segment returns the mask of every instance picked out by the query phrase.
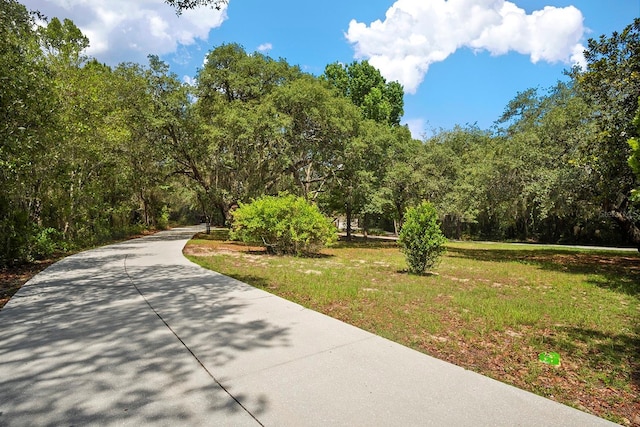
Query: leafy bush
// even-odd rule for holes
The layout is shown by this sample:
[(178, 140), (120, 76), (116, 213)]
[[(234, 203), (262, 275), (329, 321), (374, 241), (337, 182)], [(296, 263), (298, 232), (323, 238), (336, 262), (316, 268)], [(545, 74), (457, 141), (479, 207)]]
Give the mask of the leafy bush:
[(170, 214), (169, 210), (167, 206), (163, 206), (159, 216), (156, 220), (156, 228), (159, 230), (165, 230), (169, 228), (169, 220)]
[(415, 207), (407, 209), (403, 226), (399, 234), (399, 243), (406, 258), (410, 273), (415, 274), (421, 274), (434, 267), (445, 248), (446, 239), (443, 234), (438, 223), (438, 218), (436, 210), (430, 202), (424, 202)]
[(233, 212), (233, 223), (230, 238), (248, 243), (264, 246), (270, 253), (299, 255), (317, 253), (323, 247), (337, 241), (337, 232), (330, 220), (323, 215), (316, 206), (309, 203), (305, 199), (292, 195), (284, 194), (279, 196), (263, 196), (248, 204), (240, 203), (239, 208)]
[[(640, 137), (635, 137), (628, 140), (628, 143), (631, 149), (631, 155), (628, 160), (630, 166), (640, 181)], [(638, 132), (640, 132), (640, 107), (639, 107), (633, 120), (632, 123)], [(640, 202), (640, 187), (632, 190), (632, 199), (637, 202)], [(640, 97), (638, 100), (640, 101)]]
[(0, 196), (0, 268), (3, 267), (21, 263), (27, 260), (29, 256), (29, 241), (32, 237), (33, 232), (33, 228), (28, 218), (28, 214), (23, 210), (11, 208), (10, 201)]
[(59, 232), (53, 228), (48, 228), (43, 228), (38, 231), (34, 237), (31, 246), (31, 256), (37, 259), (45, 259), (53, 255), (58, 248), (58, 241), (62, 238)]
[(16, 210), (12, 212), (2, 211), (0, 206), (0, 268), (24, 263), (39, 259), (44, 259), (49, 257), (62, 247), (60, 244), (62, 237), (58, 231), (53, 228), (43, 228), (36, 225), (30, 221), (26, 212), (21, 210)]

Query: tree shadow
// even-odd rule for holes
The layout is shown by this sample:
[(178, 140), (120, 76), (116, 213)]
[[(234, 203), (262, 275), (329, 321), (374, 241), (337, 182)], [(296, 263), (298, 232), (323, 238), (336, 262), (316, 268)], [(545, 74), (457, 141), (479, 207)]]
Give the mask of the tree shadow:
[[(580, 358), (588, 363), (590, 370), (596, 372), (604, 366), (621, 366), (629, 364), (631, 369), (631, 382), (640, 387), (640, 360), (636, 359), (640, 351), (640, 327), (637, 327), (635, 333), (623, 334), (608, 334), (591, 329), (567, 326), (557, 326), (558, 334), (544, 339), (553, 347), (563, 351), (567, 354), (580, 353), (585, 351), (584, 347), (580, 347), (579, 343), (588, 343), (587, 355)], [(603, 382), (616, 380), (613, 378), (602, 378)], [(609, 369), (615, 376), (616, 370)], [(626, 379), (621, 379), (626, 383)]]
[(413, 273), (411, 272), (407, 269), (399, 269), (395, 271), (395, 273), (408, 276), (409, 277), (436, 277), (440, 276), (440, 274), (436, 272), (432, 271), (427, 271), (420, 273)]
[[(605, 289), (635, 297), (640, 296), (640, 256), (632, 252), (623, 254), (604, 251), (577, 252), (564, 249), (482, 249), (452, 248), (448, 247), (446, 256), (451, 257), (492, 262), (511, 263), (515, 262), (533, 265), (543, 270), (587, 275), (586, 282)], [(551, 347), (562, 350), (568, 354), (589, 352), (580, 359), (588, 362), (591, 371), (597, 371), (604, 366), (621, 366), (627, 364), (631, 365), (631, 382), (640, 387), (640, 361), (637, 356), (640, 352), (640, 325), (636, 325), (635, 330), (620, 334), (610, 334), (587, 328), (559, 325), (555, 327), (558, 333), (550, 337), (545, 337), (545, 341), (549, 341)], [(614, 381), (614, 378), (603, 378), (603, 381)]]
[(397, 240), (384, 239), (372, 238), (366, 238), (359, 236), (352, 236), (351, 240), (347, 240), (345, 236), (341, 236), (338, 241), (334, 246), (338, 248), (369, 248), (373, 249), (378, 248), (398, 248)]
[(507, 250), (503, 249), (473, 249), (450, 247), (447, 250), (447, 256), (451, 257), (493, 262), (516, 262), (534, 265), (544, 270), (590, 275), (588, 282), (602, 288), (633, 296), (640, 296), (640, 255), (632, 253), (622, 255), (618, 253), (604, 252), (572, 252), (561, 249), (542, 249), (538, 250), (520, 249)]
[(270, 283), (262, 277), (257, 276), (249, 274), (243, 274), (237, 273), (239, 274), (229, 274), (228, 276), (234, 279), (244, 283), (248, 284), (257, 288), (266, 290), (270, 288)]
[(229, 229), (211, 229), (209, 235), (205, 232), (200, 232), (193, 236), (193, 239), (207, 240), (220, 241), (227, 241), (229, 237)]
[(332, 254), (322, 253), (305, 253), (297, 256), (297, 257), (305, 259), (328, 259), (333, 258), (336, 256)]
[(255, 416), (269, 408), (268, 396), (241, 392), (231, 397), (221, 386), (220, 372), (224, 372), (239, 352), (254, 352), (265, 348), (290, 346), (288, 329), (271, 323), (267, 318), (256, 316), (246, 319), (246, 313), (251, 309), (247, 299), (233, 299), (228, 296), (250, 294), (253, 289), (235, 280), (203, 269), (186, 261), (178, 265), (152, 265), (153, 253), (141, 249), (148, 241), (185, 241), (185, 234), (179, 233), (180, 238), (173, 236), (153, 236), (78, 254), (54, 264), (26, 284), (0, 312), (0, 425), (146, 425), (153, 424), (212, 425), (256, 424), (254, 420), (238, 403), (251, 406)]

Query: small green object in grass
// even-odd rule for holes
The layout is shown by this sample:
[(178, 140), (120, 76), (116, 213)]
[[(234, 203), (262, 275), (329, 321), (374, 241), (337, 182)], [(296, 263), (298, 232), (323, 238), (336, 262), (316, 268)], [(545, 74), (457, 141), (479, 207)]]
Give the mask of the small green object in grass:
[(539, 355), (539, 359), (541, 362), (555, 366), (559, 366), (560, 364), (560, 356), (558, 353), (554, 352), (546, 352), (544, 353), (540, 353)]

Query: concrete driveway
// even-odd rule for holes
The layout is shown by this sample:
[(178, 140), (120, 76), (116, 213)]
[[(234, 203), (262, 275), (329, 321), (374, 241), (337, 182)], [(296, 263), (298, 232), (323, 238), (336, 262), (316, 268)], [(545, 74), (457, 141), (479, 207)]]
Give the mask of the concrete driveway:
[(591, 426), (614, 425), (604, 420), (482, 376), (428, 356), (190, 263), (181, 255), (182, 248), (197, 228), (182, 228), (81, 253), (54, 264), (25, 285), (0, 312), (0, 426), (135, 425), (241, 426), (246, 425), (285, 426)]

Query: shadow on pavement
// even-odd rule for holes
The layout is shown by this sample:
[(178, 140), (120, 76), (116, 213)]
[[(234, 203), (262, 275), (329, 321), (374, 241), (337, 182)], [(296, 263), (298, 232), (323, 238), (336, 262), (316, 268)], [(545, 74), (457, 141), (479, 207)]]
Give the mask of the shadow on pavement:
[[(178, 237), (157, 235), (82, 253), (54, 264), (22, 288), (0, 313), (0, 425), (52, 425), (120, 424), (205, 425), (220, 424), (251, 425), (257, 422), (208, 375), (200, 364), (142, 298), (125, 270), (125, 261), (132, 265), (129, 274), (145, 297), (158, 313), (185, 342), (196, 357), (200, 353), (219, 364), (225, 364), (232, 355), (227, 349), (240, 348), (247, 351), (268, 346), (287, 346), (287, 331), (273, 326), (266, 320), (244, 323), (237, 317), (243, 305), (228, 302), (225, 293), (238, 291), (238, 281), (206, 272), (192, 265), (165, 266), (161, 268), (132, 266), (140, 259), (154, 254), (145, 252), (149, 241), (186, 240), (181, 232)], [(267, 396), (234, 396), (240, 401), (253, 401), (253, 408), (267, 408)], [(216, 375), (214, 365), (211, 374)]]
[(584, 253), (574, 253), (561, 249), (556, 250), (552, 249), (536, 250), (515, 248), (512, 250), (490, 249), (447, 248), (447, 256), (493, 262), (502, 262), (509, 263), (517, 262), (535, 265), (541, 269), (551, 271), (565, 272), (573, 274), (589, 274), (598, 276), (590, 278), (590, 283), (600, 287), (633, 296), (640, 295), (640, 255), (632, 252), (623, 254), (606, 252)]

